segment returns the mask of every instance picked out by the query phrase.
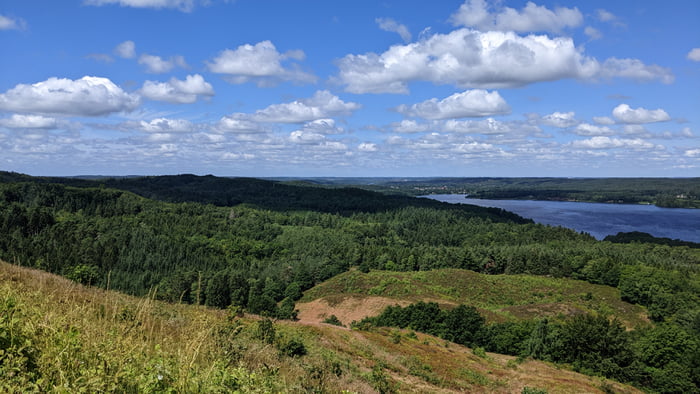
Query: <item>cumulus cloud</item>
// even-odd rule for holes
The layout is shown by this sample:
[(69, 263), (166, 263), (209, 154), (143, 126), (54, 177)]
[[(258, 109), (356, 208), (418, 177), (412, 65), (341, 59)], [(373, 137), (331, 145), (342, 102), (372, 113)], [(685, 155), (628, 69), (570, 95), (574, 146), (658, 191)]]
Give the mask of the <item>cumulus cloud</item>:
[(339, 73), (335, 81), (346, 86), (346, 90), (353, 93), (408, 93), (408, 83), (415, 81), (427, 81), (437, 84), (451, 84), (464, 88), (506, 88), (523, 86), (532, 83), (572, 78), (586, 80), (629, 78), (641, 81), (659, 80), (670, 84), (674, 78), (670, 70), (656, 65), (647, 65), (637, 59), (624, 59), (610, 58), (601, 64), (598, 60), (584, 55), (581, 48), (577, 48), (570, 37), (559, 37), (551, 38), (545, 35), (520, 36), (513, 32), (488, 31), (484, 32), (467, 29), (459, 29), (446, 34), (435, 34), (413, 43), (392, 46), (383, 53), (349, 54), (337, 61)]
[(665, 84), (673, 83), (675, 78), (670, 69), (656, 65), (647, 65), (637, 59), (619, 59), (614, 57), (605, 60), (602, 65), (598, 75), (603, 78), (616, 78), (621, 77), (646, 82), (658, 80)]
[(551, 39), (545, 36), (533, 36), (521, 37), (511, 32), (482, 32), (465, 29), (461, 29), (445, 34), (436, 34), (422, 41), (405, 45), (395, 45), (382, 54), (347, 55), (337, 63), (340, 69), (339, 80), (347, 86), (347, 91), (355, 93), (408, 93), (407, 82), (423, 80), (439, 84), (453, 84), (463, 87), (476, 87), (495, 88), (520, 86), (535, 82), (565, 78), (593, 76), (597, 70), (597, 61), (582, 57), (570, 38)]
[(586, 123), (581, 123), (575, 127), (572, 131), (576, 134), (582, 136), (609, 136), (615, 134), (614, 130), (606, 126), (601, 126), (593, 125)]
[(613, 109), (612, 114), (619, 122), (631, 124), (639, 124), (668, 121), (672, 118), (663, 109), (649, 110), (642, 108), (632, 109), (628, 104), (621, 104)]
[(0, 110), (5, 111), (42, 114), (50, 114), (84, 116), (99, 116), (122, 111), (132, 111), (141, 103), (138, 95), (127, 93), (108, 79), (94, 76), (86, 76), (77, 80), (52, 77), (45, 81), (30, 85), (20, 84), (0, 95)]
[(178, 104), (185, 103), (192, 103), (196, 101), (198, 97), (205, 96), (212, 96), (215, 94), (211, 84), (205, 81), (203, 77), (197, 73), (193, 75), (188, 75), (185, 80), (179, 80), (173, 77), (167, 82), (146, 81), (140, 91), (142, 96), (152, 100), (169, 102)]
[(373, 143), (369, 143), (365, 142), (360, 144), (359, 144), (357, 149), (360, 151), (367, 152), (374, 152), (378, 150), (377, 144)]
[(26, 23), (23, 19), (17, 18), (12, 18), (4, 15), (0, 15), (0, 30), (24, 30), (26, 27)]
[(133, 58), (136, 56), (135, 47), (135, 42), (128, 40), (117, 45), (114, 49), (114, 53), (118, 56), (124, 58)]
[(184, 68), (188, 67), (185, 61), (183, 56), (179, 56), (179, 55), (171, 57), (167, 60), (165, 60), (158, 56), (146, 54), (142, 54), (138, 59), (138, 63), (146, 66), (147, 72), (156, 74), (169, 72), (177, 66)]
[(343, 128), (336, 126), (334, 119), (318, 119), (307, 123), (304, 125), (302, 130), (316, 133), (325, 135), (336, 134), (341, 134), (345, 132)]
[(404, 42), (410, 42), (412, 37), (411, 33), (406, 26), (397, 22), (391, 18), (376, 18), (375, 21), (378, 24), (379, 28), (385, 31), (392, 32), (396, 33), (400, 35)]
[(0, 126), (3, 127), (15, 129), (51, 129), (57, 127), (57, 120), (52, 117), (46, 117), (38, 115), (28, 115), (14, 114), (9, 118), (0, 119)]
[[(484, 0), (467, 0), (460, 6), (459, 10), (450, 17), (451, 22), (457, 26), (473, 27), (483, 31), (494, 30), (502, 31), (533, 32), (545, 31), (550, 32), (559, 32), (565, 28), (576, 27), (581, 25), (583, 21), (583, 16), (577, 8), (556, 7), (553, 11), (543, 6), (539, 6), (532, 2), (528, 2), (524, 8), (520, 10), (508, 7), (497, 7), (498, 2), (488, 2)], [(489, 12), (493, 8), (499, 8), (494, 12)]]
[(332, 147), (337, 141), (328, 140), (327, 136), (333, 134), (342, 134), (345, 130), (336, 126), (334, 119), (319, 119), (306, 123), (301, 129), (290, 132), (289, 140), (295, 144), (310, 145), (318, 145), (320, 144)]
[(460, 93), (456, 93), (442, 100), (435, 98), (416, 104), (410, 106), (402, 105), (395, 109), (406, 116), (419, 117), (427, 119), (444, 119), (470, 117), (483, 117), (497, 115), (508, 114), (511, 110), (507, 103), (496, 91), (490, 92), (478, 89), (476, 90), (468, 90)]
[(190, 132), (194, 130), (194, 125), (189, 121), (181, 119), (156, 118), (148, 122), (144, 121), (140, 121), (138, 126), (141, 131), (152, 133), (175, 133)]
[(554, 113), (546, 115), (541, 118), (541, 121), (543, 124), (559, 128), (564, 128), (571, 127), (577, 124), (578, 122), (575, 118), (575, 112), (568, 112), (564, 113), (560, 112), (554, 112)]
[(434, 126), (430, 123), (420, 123), (414, 120), (401, 120), (403, 121), (393, 123), (390, 125), (391, 129), (395, 132), (402, 133), (414, 133), (425, 132), (433, 130)]
[(521, 122), (503, 122), (490, 118), (480, 120), (468, 120), (464, 121), (452, 120), (448, 120), (439, 125), (433, 125), (438, 129), (444, 132), (467, 134), (500, 135), (510, 135), (515, 133), (524, 134), (539, 134), (541, 131), (537, 126), (525, 124)]
[(687, 55), (687, 59), (698, 62), (700, 62), (700, 48), (693, 48)]
[(312, 131), (297, 130), (290, 133), (289, 140), (294, 143), (299, 144), (318, 144), (325, 141), (326, 137), (322, 134), (312, 132)]
[(293, 64), (286, 68), (281, 63), (289, 59), (302, 60), (305, 56), (302, 50), (294, 50), (281, 54), (270, 41), (263, 41), (253, 45), (247, 44), (239, 46), (236, 50), (227, 49), (223, 51), (215, 58), (211, 62), (207, 62), (208, 69), (212, 72), (226, 75), (231, 83), (245, 83), (253, 80), (257, 82), (259, 86), (265, 86), (273, 84), (278, 81), (290, 81), (306, 83), (314, 83), (317, 79), (313, 75), (299, 70), (297, 65)]
[(360, 108), (360, 104), (352, 102), (346, 103), (338, 97), (325, 90), (321, 91), (317, 91), (311, 98), (296, 100), (290, 103), (278, 104), (274, 104), (251, 115), (252, 120), (261, 122), (284, 123), (299, 123), (337, 116), (347, 115)]
[(694, 158), (700, 158), (700, 148), (698, 149), (691, 149), (687, 150), (684, 152), (684, 156)]
[(221, 118), (214, 128), (216, 131), (223, 132), (228, 132), (244, 134), (253, 134), (263, 132), (264, 130), (258, 123), (247, 119), (245, 114), (236, 114), (229, 116), (225, 116)]
[(609, 149), (618, 148), (641, 149), (651, 149), (655, 147), (655, 145), (641, 139), (624, 139), (612, 138), (605, 136), (596, 136), (589, 139), (583, 140), (579, 140), (571, 142), (570, 145), (575, 148), (588, 149)]
[(154, 9), (168, 8), (177, 9), (184, 12), (188, 12), (192, 11), (195, 5), (195, 0), (83, 0), (85, 5), (99, 6), (115, 4), (123, 7), (146, 8), (156, 8)]

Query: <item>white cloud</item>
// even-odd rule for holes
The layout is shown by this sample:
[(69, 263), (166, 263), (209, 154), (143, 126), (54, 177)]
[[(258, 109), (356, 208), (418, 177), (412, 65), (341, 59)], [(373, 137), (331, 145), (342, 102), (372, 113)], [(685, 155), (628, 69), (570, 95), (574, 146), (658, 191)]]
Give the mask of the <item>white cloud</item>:
[(667, 121), (671, 119), (669, 115), (663, 109), (649, 110), (642, 108), (632, 109), (628, 104), (621, 104), (613, 109), (612, 113), (615, 118), (622, 123), (635, 124), (640, 124), (658, 122)]
[(7, 111), (30, 113), (84, 116), (99, 116), (117, 112), (134, 110), (140, 103), (138, 95), (127, 93), (108, 79), (99, 77), (87, 76), (77, 80), (52, 77), (45, 81), (30, 85), (20, 84), (0, 95), (0, 110)]
[(346, 103), (338, 97), (325, 90), (321, 91), (317, 91), (311, 98), (296, 100), (292, 102), (283, 104), (274, 104), (251, 115), (251, 119), (260, 122), (283, 123), (299, 123), (331, 117), (347, 115), (360, 108), (360, 104), (350, 102)]
[(114, 53), (118, 56), (124, 58), (133, 58), (136, 56), (135, 47), (135, 42), (128, 40), (117, 45), (114, 49)]
[(253, 45), (247, 44), (239, 46), (236, 50), (227, 49), (221, 52), (218, 57), (207, 63), (208, 71), (227, 75), (230, 82), (235, 83), (243, 83), (255, 80), (261, 86), (269, 85), (279, 81), (290, 81), (306, 83), (312, 83), (316, 82), (316, 77), (300, 70), (293, 64), (290, 68), (286, 68), (281, 64), (288, 59), (302, 60), (305, 56), (302, 50), (293, 50), (283, 54), (279, 53), (274, 45), (269, 41), (263, 41)]
[(553, 113), (542, 117), (541, 122), (546, 125), (560, 128), (564, 128), (571, 127), (577, 124), (578, 122), (575, 118), (575, 112), (568, 112), (564, 113), (560, 112), (555, 112)]
[[(449, 18), (454, 25), (472, 27), (485, 31), (494, 30), (502, 31), (533, 32), (545, 31), (550, 32), (559, 32), (565, 28), (581, 26), (584, 17), (577, 8), (556, 7), (553, 11), (543, 6), (539, 6), (529, 1), (524, 8), (519, 11), (508, 7), (496, 7), (499, 2), (488, 2), (484, 0), (467, 0), (460, 6), (459, 10)], [(490, 13), (488, 8), (499, 8), (496, 12)]]
[(165, 60), (158, 56), (146, 54), (142, 54), (138, 59), (138, 63), (146, 66), (147, 72), (156, 74), (169, 72), (177, 66), (184, 68), (188, 67), (183, 57), (178, 55), (171, 57), (167, 60)]
[(494, 145), (486, 143), (482, 143), (474, 141), (470, 142), (459, 144), (454, 147), (454, 150), (459, 153), (463, 153), (467, 154), (489, 152), (497, 150)]
[(0, 119), (0, 126), (8, 128), (19, 129), (51, 129), (57, 127), (57, 120), (52, 117), (46, 117), (38, 115), (28, 115), (14, 114), (9, 118)]
[(617, 18), (615, 15), (608, 11), (604, 9), (600, 9), (596, 10), (597, 19), (603, 22), (608, 22), (616, 20)]
[(604, 117), (606, 116), (602, 117), (593, 117), (594, 122), (601, 125), (611, 125), (615, 124), (615, 121), (609, 117)]
[(581, 48), (575, 46), (572, 38), (564, 37), (551, 38), (545, 35), (530, 35), (523, 37), (511, 32), (490, 31), (484, 32), (467, 29), (459, 29), (446, 34), (436, 34), (406, 45), (393, 45), (383, 53), (350, 54), (338, 60), (339, 73), (335, 81), (346, 86), (346, 91), (354, 93), (408, 93), (408, 83), (414, 81), (427, 81), (437, 84), (451, 84), (464, 88), (504, 88), (517, 87), (533, 83), (571, 78), (586, 80), (606, 79), (622, 77), (643, 81), (660, 80), (665, 83), (671, 83), (674, 78), (670, 70), (656, 65), (647, 65), (637, 59), (608, 59), (602, 64), (595, 59), (584, 55)]
[(414, 133), (425, 132), (433, 130), (433, 125), (430, 123), (419, 123), (414, 120), (407, 120), (405, 119), (396, 123), (392, 123), (391, 127), (394, 132), (403, 133)]
[(12, 18), (4, 15), (0, 15), (0, 30), (24, 30), (26, 27), (26, 23), (24, 20), (17, 18)]
[(214, 91), (211, 85), (198, 73), (193, 75), (188, 75), (184, 81), (172, 78), (167, 82), (146, 81), (140, 91), (141, 95), (149, 99), (159, 101), (164, 101), (172, 103), (192, 103), (196, 101), (198, 97), (205, 96), (214, 96)]
[(307, 123), (303, 126), (303, 130), (317, 133), (326, 135), (333, 134), (342, 134), (345, 132), (343, 128), (337, 127), (333, 119), (318, 119)]
[(700, 158), (700, 149), (689, 149), (684, 152), (684, 156), (695, 158), (695, 157)]
[(410, 42), (412, 37), (411, 33), (406, 26), (397, 22), (391, 18), (376, 18), (375, 21), (382, 30), (390, 32), (394, 32), (400, 35), (404, 42)]
[(308, 131), (301, 130), (297, 130), (290, 133), (290, 137), (289, 138), (291, 142), (298, 144), (318, 144), (325, 141), (326, 137), (321, 134)]
[(358, 149), (359, 151), (368, 152), (374, 152), (378, 150), (378, 148), (376, 144), (374, 143), (369, 143), (365, 142), (358, 145)]
[(415, 117), (419, 117), (427, 119), (442, 119), (472, 117), (482, 117), (506, 114), (510, 113), (511, 109), (503, 98), (495, 91), (478, 90), (468, 90), (460, 93), (456, 93), (442, 100), (435, 98), (411, 106), (401, 105), (397, 107), (397, 111), (405, 115)]
[(536, 126), (525, 124), (521, 122), (503, 122), (490, 118), (480, 120), (469, 120), (465, 121), (449, 120), (440, 125), (435, 125), (435, 128), (445, 132), (467, 134), (478, 134), (498, 136), (499, 135), (508, 135), (516, 133), (537, 134), (542, 131)]
[(698, 62), (700, 62), (700, 48), (693, 48), (687, 55), (687, 59)]
[(694, 135), (692, 131), (689, 127), (685, 127), (681, 130), (680, 134), (682, 137), (689, 138), (694, 138)]
[(84, 0), (84, 4), (88, 5), (99, 6), (114, 4), (117, 4), (124, 7), (145, 8), (153, 8), (157, 9), (166, 8), (170, 8), (177, 9), (184, 12), (190, 12), (194, 8), (195, 0)]
[(655, 145), (641, 139), (622, 139), (612, 138), (605, 136), (596, 136), (589, 139), (573, 141), (570, 145), (575, 148), (584, 149), (609, 149), (618, 148), (641, 149), (651, 149), (655, 147)]
[(641, 138), (653, 138), (654, 136), (650, 131), (640, 124), (627, 124), (622, 127), (625, 136), (629, 136)]
[(592, 27), (588, 26), (584, 28), (584, 34), (585, 34), (592, 40), (597, 40), (602, 38), (603, 34), (598, 30)]
[(599, 126), (593, 125), (586, 123), (581, 123), (575, 127), (572, 131), (576, 134), (582, 136), (609, 136), (615, 134), (614, 130), (606, 126)]
[(158, 118), (150, 121), (151, 122), (141, 121), (139, 123), (139, 129), (146, 132), (153, 133), (171, 133), (175, 132), (179, 133), (186, 132), (190, 132), (194, 130), (194, 125), (190, 122), (183, 119), (178, 119)]
[(620, 78), (618, 77), (628, 78), (644, 82), (659, 80), (666, 85), (674, 82), (675, 78), (670, 69), (656, 65), (646, 65), (638, 59), (619, 59), (614, 57), (605, 60), (600, 69), (599, 76), (603, 78)]
[(247, 119), (245, 114), (233, 114), (235, 115), (222, 117), (214, 127), (216, 131), (223, 132), (230, 132), (244, 134), (251, 134), (260, 133), (265, 130), (256, 122), (251, 121)]

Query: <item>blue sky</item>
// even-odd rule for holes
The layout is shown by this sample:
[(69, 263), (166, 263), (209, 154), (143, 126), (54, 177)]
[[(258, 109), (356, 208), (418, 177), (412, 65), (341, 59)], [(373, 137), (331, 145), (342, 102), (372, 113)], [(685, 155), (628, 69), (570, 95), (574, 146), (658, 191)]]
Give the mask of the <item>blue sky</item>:
[(124, 174), (150, 175), (188, 173), (228, 176), (660, 176), (679, 177), (700, 176), (700, 4), (696, 0), (662, 1), (419, 1), (111, 0), (2, 0), (0, 10), (0, 169), (37, 175)]

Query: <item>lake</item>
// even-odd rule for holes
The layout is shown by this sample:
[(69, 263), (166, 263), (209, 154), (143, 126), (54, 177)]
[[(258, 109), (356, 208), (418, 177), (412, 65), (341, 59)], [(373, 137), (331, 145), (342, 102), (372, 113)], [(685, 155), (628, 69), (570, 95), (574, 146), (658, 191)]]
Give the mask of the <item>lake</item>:
[(657, 237), (663, 237), (700, 243), (700, 209), (689, 209), (661, 208), (651, 205), (611, 204), (595, 203), (519, 200), (500, 200), (470, 199), (461, 194), (423, 196), (435, 200), (452, 203), (462, 203), (488, 207), (497, 207), (513, 212), (542, 224), (567, 227), (580, 232), (586, 232), (599, 239), (622, 232), (642, 231)]

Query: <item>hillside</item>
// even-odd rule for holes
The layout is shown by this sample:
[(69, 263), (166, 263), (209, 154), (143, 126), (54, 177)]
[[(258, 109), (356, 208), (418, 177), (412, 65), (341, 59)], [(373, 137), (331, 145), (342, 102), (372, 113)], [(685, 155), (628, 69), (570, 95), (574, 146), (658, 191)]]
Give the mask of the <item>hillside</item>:
[(481, 217), (500, 222), (528, 223), (532, 221), (512, 213), (498, 208), (487, 208), (464, 204), (456, 205), (425, 199), (413, 198), (401, 195), (387, 195), (377, 192), (350, 187), (334, 188), (319, 187), (301, 183), (289, 184), (275, 181), (250, 178), (233, 178), (184, 174), (180, 175), (91, 179), (60, 177), (34, 177), (22, 174), (0, 171), (0, 183), (14, 183), (57, 184), (85, 189), (96, 188), (109, 188), (131, 192), (150, 199), (167, 202), (190, 202), (228, 207), (243, 204), (249, 204), (264, 209), (280, 211), (306, 210), (347, 215), (354, 213), (371, 213), (410, 207), (419, 207), (463, 212), (476, 217)]
[(467, 270), (453, 269), (442, 269), (433, 271), (410, 272), (372, 271), (367, 274), (354, 270), (339, 275), (307, 291), (297, 305), (300, 319), (308, 322), (321, 321), (331, 315), (335, 315), (345, 324), (378, 314), (387, 306), (396, 304), (404, 306), (419, 301), (432, 301), (449, 308), (462, 304), (474, 305), (489, 322), (500, 322), (539, 319), (544, 317), (561, 318), (584, 313), (600, 313), (617, 317), (629, 328), (645, 326), (649, 323), (645, 308), (622, 301), (619, 290), (609, 286), (598, 285), (578, 280), (527, 275), (486, 275)]
[(47, 273), (0, 262), (0, 346), (0, 391), (9, 392), (114, 392), (226, 392), (238, 390), (242, 392), (341, 392), (479, 392), (520, 393), (525, 387), (544, 390), (549, 393), (597, 393), (604, 392), (635, 393), (639, 391), (612, 381), (581, 375), (546, 363), (490, 353), (482, 354), (431, 336), (396, 330), (359, 331), (323, 324), (308, 325), (279, 321), (272, 324), (274, 339), (261, 334), (262, 320), (254, 316), (237, 317), (226, 311), (188, 305), (167, 304), (148, 298), (137, 298), (110, 291), (86, 287)]
[[(700, 382), (700, 308), (700, 250), (681, 246), (601, 242), (572, 230), (510, 220), (507, 213), (450, 205), (412, 206), (419, 199), (403, 197), (408, 204), (392, 205), (393, 197), (351, 189), (304, 188), (297, 197), (311, 208), (299, 210), (283, 191), (296, 186), (257, 180), (224, 180), (212, 177), (177, 176), (134, 179), (159, 195), (146, 197), (86, 180), (74, 180), (82, 186), (50, 183), (54, 180), (0, 172), (7, 182), (0, 182), (0, 259), (61, 275), (76, 282), (162, 301), (234, 310), (288, 320), (296, 317), (295, 304), (306, 294), (304, 301), (316, 302), (310, 319), (303, 301), (299, 306), (304, 321), (323, 331), (318, 321), (336, 310), (345, 325), (368, 316), (352, 313), (372, 311), (380, 316), (361, 322), (354, 342), (389, 334), (391, 346), (404, 335), (394, 327), (406, 327), (478, 349), (548, 361), (592, 375), (604, 376), (658, 392), (697, 392)], [(225, 196), (228, 182), (241, 188), (240, 195), (270, 197), (268, 209), (250, 199), (233, 206), (219, 206), (196, 199), (204, 195)], [(258, 321), (235, 319), (221, 327), (202, 317), (204, 327), (244, 333), (242, 338), (255, 339)], [(146, 325), (132, 308), (105, 311), (105, 316), (138, 326)], [(349, 208), (360, 195), (375, 210), (345, 212), (335, 204), (343, 201)], [(298, 342), (285, 339), (268, 350), (276, 357), (278, 346), (291, 353), (302, 350)], [(248, 342), (226, 349), (237, 364)], [(166, 202), (168, 196), (186, 196), (187, 189), (194, 191), (194, 201)], [(175, 323), (161, 321), (158, 327), (181, 324), (174, 311)], [(34, 360), (30, 353), (18, 352), (19, 360)], [(332, 198), (319, 198), (318, 191), (333, 192)], [(280, 332), (297, 325), (279, 322)], [(396, 303), (406, 307), (389, 307), (386, 317), (383, 308)], [(200, 333), (188, 332), (189, 337), (202, 338)], [(45, 324), (31, 325), (30, 332)]]

